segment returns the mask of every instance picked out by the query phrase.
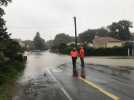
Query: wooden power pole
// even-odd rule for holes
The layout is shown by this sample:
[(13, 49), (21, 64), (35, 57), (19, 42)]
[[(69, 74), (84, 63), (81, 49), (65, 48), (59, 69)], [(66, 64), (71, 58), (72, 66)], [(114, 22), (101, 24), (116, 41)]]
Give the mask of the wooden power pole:
[(75, 32), (75, 46), (77, 50), (77, 28), (76, 17), (74, 15), (74, 20)]

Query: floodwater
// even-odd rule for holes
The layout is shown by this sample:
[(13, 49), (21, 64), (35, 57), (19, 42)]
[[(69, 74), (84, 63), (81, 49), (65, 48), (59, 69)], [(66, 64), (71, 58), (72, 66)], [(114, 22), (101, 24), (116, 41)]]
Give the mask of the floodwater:
[[(30, 52), (26, 53), (27, 57), (28, 57), (26, 65), (26, 67), (22, 76), (18, 81), (19, 85), (18, 83), (16, 94), (13, 100), (46, 100), (67, 100), (67, 99), (63, 92), (59, 88), (58, 81), (63, 84), (65, 90), (68, 90), (70, 95), (72, 96), (73, 100), (87, 100), (90, 98), (93, 100), (101, 100), (100, 99), (100, 95), (102, 98), (103, 96), (99, 94), (101, 93), (97, 91), (95, 92), (97, 93), (92, 92), (96, 90), (90, 88), (85, 84), (77, 80), (77, 82), (71, 78), (70, 77), (72, 73), (72, 69), (71, 58), (67, 55), (61, 55), (48, 52), (50, 51), (47, 51), (43, 52)], [(129, 66), (134, 67), (134, 59), (129, 57), (87, 57), (85, 58), (86, 66), (86, 74), (87, 80), (90, 80), (98, 84), (107, 90), (121, 97), (121, 100), (134, 100), (133, 94), (134, 90), (133, 84), (134, 82), (134, 77), (133, 79), (134, 73), (134, 69), (129, 67)], [(116, 67), (121, 66), (128, 66), (129, 69), (133, 69), (128, 72), (127, 70), (127, 74), (124, 70), (120, 73), (118, 69), (112, 67), (112, 66)], [(50, 75), (46, 69), (50, 68), (53, 74), (58, 80), (57, 82), (53, 80), (51, 75)], [(78, 58), (77, 62), (78, 62), (77, 67), (81, 67), (78, 65), (80, 64), (80, 60)], [(105, 95), (105, 99), (101, 99), (102, 100), (108, 100), (110, 99), (106, 99), (107, 95), (106, 97)], [(99, 99), (94, 99), (92, 98), (96, 97)], [(105, 67), (100, 65), (106, 65)], [(61, 70), (57, 70), (58, 67)], [(79, 93), (82, 95), (77, 95)], [(81, 97), (85, 99), (80, 99)], [(77, 97), (77, 99), (73, 98)], [(82, 91), (77, 91), (80, 90)]]
[[(25, 54), (29, 57), (28, 58), (26, 66), (23, 77), (22, 76), (22, 80), (31, 80), (29, 79), (35, 78), (44, 73), (47, 67), (48, 68), (53, 68), (58, 66), (69, 62), (71, 63), (71, 58), (69, 56), (65, 55), (63, 55), (51, 53), (48, 51), (44, 51), (46, 52), (29, 52)], [(86, 63), (91, 64), (99, 64), (104, 65), (117, 66), (115, 67), (122, 66), (129, 66), (134, 67), (134, 58), (129, 59), (128, 57), (86, 57), (85, 60)], [(78, 58), (77, 62), (79, 63), (80, 61)]]
[(66, 97), (60, 89), (59, 89), (56, 81), (52, 79), (52, 78), (46, 69), (51, 68), (55, 68), (55, 67), (63, 64), (69, 61), (69, 56), (65, 56), (51, 53), (47, 51), (45, 52), (29, 52), (24, 55), (27, 55), (27, 60), (26, 67), (22, 76), (20, 79), (18, 79), (16, 87), (16, 92), (14, 96), (13, 95), (13, 100), (67, 100)]
[(24, 71), (24, 74), (21, 80), (26, 81), (31, 79), (36, 78), (41, 75), (45, 72), (46, 68), (53, 68), (63, 64), (70, 61), (70, 60), (69, 56), (64, 55), (60, 55), (52, 53), (48, 52), (50, 51), (46, 51), (44, 52), (30, 52), (26, 53), (27, 57), (28, 57), (26, 67)]

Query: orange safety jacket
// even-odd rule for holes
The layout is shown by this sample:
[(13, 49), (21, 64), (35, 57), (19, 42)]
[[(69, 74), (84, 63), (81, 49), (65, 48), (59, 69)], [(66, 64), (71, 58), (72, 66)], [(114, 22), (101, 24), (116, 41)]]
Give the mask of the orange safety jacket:
[(77, 50), (73, 51), (73, 49), (70, 53), (70, 55), (72, 58), (76, 58), (78, 55), (78, 54)]
[(84, 58), (85, 53), (83, 48), (80, 48), (79, 54), (80, 58)]

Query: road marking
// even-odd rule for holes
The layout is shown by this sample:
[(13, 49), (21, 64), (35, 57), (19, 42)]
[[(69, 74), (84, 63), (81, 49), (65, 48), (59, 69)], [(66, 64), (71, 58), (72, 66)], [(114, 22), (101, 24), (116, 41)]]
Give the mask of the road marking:
[(54, 76), (50, 71), (48, 68), (47, 71), (53, 80), (56, 81), (59, 86), (59, 87), (64, 94), (68, 99), (69, 100), (74, 100), (72, 98), (62, 85), (60, 83)]
[(97, 89), (101, 92), (114, 100), (120, 100), (120, 98), (116, 96), (109, 92), (108, 92), (100, 87), (100, 86), (97, 85), (92, 82), (81, 77), (80, 76), (80, 80), (84, 81), (85, 83)]
[(63, 70), (56, 68), (58, 69), (52, 69), (53, 72), (61, 72)]

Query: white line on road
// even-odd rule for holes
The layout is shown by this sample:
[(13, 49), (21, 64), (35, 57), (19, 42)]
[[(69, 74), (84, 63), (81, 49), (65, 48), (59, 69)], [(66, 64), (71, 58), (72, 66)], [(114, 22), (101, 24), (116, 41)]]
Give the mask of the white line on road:
[(74, 100), (72, 98), (62, 85), (60, 83), (54, 76), (50, 71), (48, 68), (47, 71), (50, 75), (54, 81), (56, 81), (59, 86), (59, 87), (64, 94), (68, 99), (69, 100)]

